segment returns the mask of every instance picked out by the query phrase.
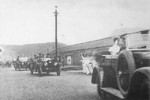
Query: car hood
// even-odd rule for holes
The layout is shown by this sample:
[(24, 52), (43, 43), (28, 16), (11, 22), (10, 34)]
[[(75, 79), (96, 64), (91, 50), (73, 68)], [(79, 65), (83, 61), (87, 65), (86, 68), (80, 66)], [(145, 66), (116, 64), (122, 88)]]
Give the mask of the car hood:
[(137, 51), (139, 52), (134, 52), (134, 53), (139, 55), (144, 59), (150, 59), (150, 52), (149, 51), (145, 52), (143, 52)]

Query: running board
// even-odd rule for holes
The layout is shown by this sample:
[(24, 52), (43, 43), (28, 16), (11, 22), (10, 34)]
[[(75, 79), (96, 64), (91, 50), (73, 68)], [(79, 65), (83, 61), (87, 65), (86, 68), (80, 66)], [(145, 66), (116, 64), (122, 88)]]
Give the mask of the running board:
[(119, 90), (109, 87), (105, 88), (102, 88), (100, 89), (106, 93), (108, 93), (108, 94), (116, 97), (120, 99), (120, 100), (124, 100), (125, 99)]

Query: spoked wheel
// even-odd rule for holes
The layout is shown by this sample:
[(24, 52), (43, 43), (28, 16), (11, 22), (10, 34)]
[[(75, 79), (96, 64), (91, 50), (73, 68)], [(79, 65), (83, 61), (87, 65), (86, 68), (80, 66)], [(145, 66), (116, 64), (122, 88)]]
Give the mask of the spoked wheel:
[(135, 65), (134, 60), (132, 54), (132, 52), (124, 50), (124, 51), (121, 52), (118, 58), (117, 65), (116, 74), (118, 86), (120, 90), (124, 97), (125, 97), (127, 96), (130, 84), (130, 80), (132, 76), (135, 69)]

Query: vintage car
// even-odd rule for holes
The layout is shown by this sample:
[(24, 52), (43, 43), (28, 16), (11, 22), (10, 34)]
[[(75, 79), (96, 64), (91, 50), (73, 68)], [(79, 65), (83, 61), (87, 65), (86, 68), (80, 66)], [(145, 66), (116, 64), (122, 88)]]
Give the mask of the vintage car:
[(11, 61), (6, 61), (5, 63), (4, 61), (2, 67), (11, 67)]
[(41, 77), (43, 74), (44, 73), (48, 74), (47, 75), (51, 72), (56, 72), (58, 76), (60, 76), (61, 70), (61, 63), (58, 61), (54, 59), (48, 58), (44, 58), (40, 60), (36, 59), (37, 60), (31, 60), (30, 63), (30, 70), (32, 75), (34, 72), (38, 72), (39, 77)]
[(20, 70), (24, 69), (27, 70), (29, 68), (28, 57), (20, 57), (22, 58), (18, 58), (20, 59), (18, 60), (13, 61), (13, 63), (15, 70)]
[(114, 54), (108, 50), (109, 51), (103, 51), (99, 54), (96, 55), (96, 59), (99, 64), (99, 66), (93, 69), (92, 80), (91, 80), (93, 84), (97, 84), (97, 91), (99, 95), (102, 100), (150, 100), (150, 30), (140, 30), (142, 31), (137, 31), (129, 33), (122, 33), (119, 35), (112, 37), (112, 39), (116, 39), (115, 38), (119, 39), (119, 41), (120, 51), (115, 54)]

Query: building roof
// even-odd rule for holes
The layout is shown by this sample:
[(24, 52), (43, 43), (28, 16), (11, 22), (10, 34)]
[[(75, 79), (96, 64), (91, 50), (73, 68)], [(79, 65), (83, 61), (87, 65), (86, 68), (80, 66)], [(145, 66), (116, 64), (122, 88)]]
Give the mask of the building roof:
[[(93, 49), (96, 48), (104, 47), (113, 45), (113, 40), (112, 38), (117, 36), (121, 36), (121, 35), (133, 33), (137, 32), (146, 31), (146, 30), (139, 28), (122, 28), (124, 29), (120, 29), (113, 32), (110, 36), (111, 37), (96, 40), (82, 43), (71, 45), (59, 48), (58, 51), (59, 52), (65, 52), (79, 50)], [(55, 50), (51, 52), (52, 53), (56, 52), (55, 51)]]
[(145, 29), (137, 28), (122, 28), (124, 29), (119, 29), (114, 31), (110, 36), (111, 37), (117, 37), (127, 34), (131, 34), (139, 32), (148, 31), (149, 31), (149, 29)]
[[(97, 48), (104, 46), (109, 46), (113, 45), (113, 40), (109, 37), (110, 38), (106, 38), (92, 41), (81, 43), (68, 46), (62, 47), (58, 49), (58, 52), (65, 52), (79, 50), (91, 49), (94, 48), (92, 49)], [(52, 54), (55, 50), (51, 52)]]

